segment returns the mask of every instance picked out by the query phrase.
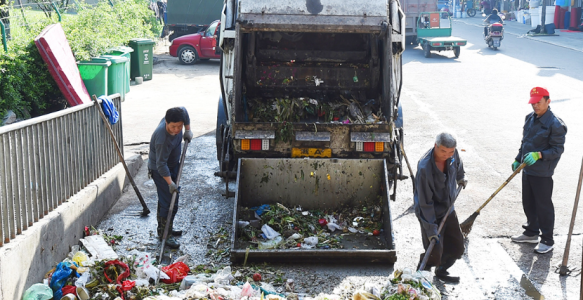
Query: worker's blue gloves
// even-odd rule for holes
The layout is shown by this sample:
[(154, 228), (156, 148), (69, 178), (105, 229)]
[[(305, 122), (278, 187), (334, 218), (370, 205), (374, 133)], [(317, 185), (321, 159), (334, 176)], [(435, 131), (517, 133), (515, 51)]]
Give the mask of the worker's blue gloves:
[(465, 189), (467, 185), (468, 181), (464, 178), (460, 179), (457, 182), (458, 186), (464, 187), (462, 188)]
[(440, 242), (440, 236), (438, 235), (434, 235), (430, 237), (429, 236), (430, 243), (433, 240), (435, 240), (435, 244), (439, 244)]
[(526, 163), (527, 166), (531, 166), (532, 165), (538, 160), (541, 158), (538, 152), (528, 152), (524, 157), (523, 162)]
[(520, 165), (520, 163), (519, 162), (515, 160), (512, 164), (512, 170), (513, 172), (517, 170)]
[(184, 135), (183, 133), (183, 137), (184, 141), (191, 142), (192, 138), (193, 138), (193, 134), (191, 130), (185, 130)]
[(169, 184), (169, 188), (170, 194), (174, 194), (172, 193), (177, 192), (179, 191), (179, 187), (175, 184), (177, 183), (171, 182), (173, 183)]

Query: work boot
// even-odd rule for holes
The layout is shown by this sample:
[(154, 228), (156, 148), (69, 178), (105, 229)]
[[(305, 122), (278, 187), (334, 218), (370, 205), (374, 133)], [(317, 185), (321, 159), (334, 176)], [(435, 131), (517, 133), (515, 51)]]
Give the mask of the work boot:
[[(165, 218), (157, 217), (158, 222), (157, 233), (161, 240), (162, 235), (163, 237), (164, 231), (165, 221), (161, 221), (161, 219), (166, 220)], [(181, 236), (183, 235), (183, 231), (181, 230), (176, 230), (172, 229), (169, 233), (170, 235), (175, 236)]]
[[(166, 218), (158, 217), (157, 218), (158, 224), (157, 231), (159, 240), (162, 240), (166, 224)], [(174, 237), (170, 236), (168, 237), (167, 237), (165, 245), (173, 249), (178, 249), (180, 246), (180, 242), (176, 241)], [(172, 229), (172, 224), (170, 224), (169, 232), (173, 232)], [(180, 234), (182, 233), (180, 230)]]
[(461, 280), (459, 276), (450, 276), (450, 273), (446, 270), (449, 268), (455, 263), (455, 259), (450, 259), (443, 264), (435, 268), (435, 276), (444, 281), (453, 283), (457, 283)]

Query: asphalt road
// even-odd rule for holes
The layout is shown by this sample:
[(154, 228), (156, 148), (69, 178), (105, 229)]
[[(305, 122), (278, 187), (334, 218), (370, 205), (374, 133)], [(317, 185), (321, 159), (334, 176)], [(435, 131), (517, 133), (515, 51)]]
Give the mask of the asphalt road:
[[(466, 254), (450, 271), (463, 277), (461, 283), (452, 285), (434, 281), (444, 293), (444, 299), (530, 299), (519, 283), (524, 274), (547, 299), (578, 299), (582, 248), (581, 244), (583, 211), (578, 214), (568, 265), (575, 270), (569, 277), (559, 277), (554, 270), (561, 263), (581, 164), (583, 122), (577, 114), (582, 111), (581, 81), (583, 77), (583, 53), (507, 34), (498, 51), (487, 48), (481, 37), (482, 27), (455, 23), (454, 35), (467, 39), (469, 44), (462, 49), (460, 59), (455, 59), (452, 52), (434, 53), (431, 58), (424, 58), (420, 48), (409, 46), (403, 56), (404, 83), (402, 97), (405, 126), (405, 148), (415, 171), (417, 159), (432, 146), (436, 133), (447, 131), (456, 134), (469, 181), (468, 188), (462, 192), (456, 206), (460, 222), (468, 216), (499, 187), (512, 172), (510, 167), (519, 147), (524, 116), (532, 110), (528, 102), (530, 88), (545, 85), (551, 93), (551, 109), (562, 118), (569, 128), (564, 154), (554, 176), (555, 184), (554, 200), (556, 209), (555, 250), (547, 255), (534, 254), (531, 245), (517, 245), (509, 241), (510, 236), (521, 232), (521, 225), (525, 220), (521, 204), (521, 179), (518, 175), (482, 212), (475, 223), (468, 241)], [(209, 245), (217, 241), (212, 236), (222, 228), (230, 229), (232, 201), (220, 197), (225, 184), (211, 174), (218, 168), (214, 146), (214, 133), (219, 90), (217, 61), (202, 62), (194, 66), (181, 66), (176, 59), (164, 54), (163, 44), (157, 48), (159, 64), (155, 65), (153, 80), (132, 88), (123, 104), (124, 150), (146, 154), (151, 133), (169, 107), (181, 105), (189, 110), (195, 138), (187, 156), (178, 226), (186, 230), (186, 235), (180, 239), (184, 246), (174, 256), (189, 253), (196, 263), (225, 262), (208, 256)], [(332, 292), (349, 284), (357, 287), (368, 281), (383, 282), (394, 269), (377, 266), (329, 266), (295, 265), (278, 267), (285, 271), (287, 278), (294, 278), (304, 293)], [(112, 233), (127, 236), (118, 251), (141, 250), (156, 251), (155, 216), (144, 218), (130, 217), (128, 212), (142, 210), (132, 190), (126, 193), (99, 227)], [(410, 181), (399, 182), (397, 202), (391, 202), (398, 259), (393, 268), (415, 267), (422, 249), (418, 223), (412, 211), (412, 190)], [(151, 210), (156, 206), (155, 190), (143, 167), (136, 179)]]

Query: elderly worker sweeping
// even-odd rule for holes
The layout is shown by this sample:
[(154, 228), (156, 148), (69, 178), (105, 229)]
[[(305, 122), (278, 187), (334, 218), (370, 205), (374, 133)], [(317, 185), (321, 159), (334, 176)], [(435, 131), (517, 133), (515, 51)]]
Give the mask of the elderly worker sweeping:
[[(158, 198), (157, 221), (157, 233), (160, 241), (163, 237), (171, 201), (172, 194), (179, 191), (176, 181), (178, 173), (181, 154), (181, 145), (182, 139), (190, 142), (193, 137), (190, 127), (190, 120), (187, 110), (183, 107), (176, 107), (167, 110), (166, 114), (157, 127), (151, 137), (148, 167), (149, 173), (154, 181), (157, 189)], [(182, 235), (182, 231), (173, 230), (173, 221), (178, 209), (179, 192), (176, 197), (169, 229), (171, 237), (167, 238), (166, 243), (170, 248), (178, 249), (180, 245), (172, 236), (178, 236)], [(184, 136), (182, 133), (183, 126), (185, 129)]]
[(415, 213), (421, 225), (422, 239), (426, 252), (431, 240), (435, 240), (436, 244), (427, 262), (426, 270), (429, 270), (432, 266), (436, 266), (435, 273), (437, 277), (445, 281), (458, 282), (460, 277), (449, 275), (447, 269), (451, 267), (457, 259), (461, 258), (465, 250), (463, 237), (455, 210), (450, 213), (445, 222), (442, 231), (438, 233), (438, 227), (441, 221), (446, 215), (450, 207), (456, 199), (456, 189), (458, 185), (464, 188), (467, 184), (463, 164), (456, 148), (456, 140), (450, 133), (442, 133), (437, 135), (434, 147), (424, 154), (418, 163), (416, 178), (416, 189), (414, 193), (414, 201)]
[(528, 222), (523, 225), (524, 231), (521, 235), (511, 237), (512, 242), (537, 244), (533, 251), (542, 254), (547, 253), (553, 249), (554, 245), (553, 234), (555, 217), (554, 206), (552, 201), (553, 181), (552, 176), (562, 154), (563, 153), (567, 128), (563, 121), (552, 112), (549, 105), (551, 101), (548, 90), (541, 87), (531, 89), (529, 102), (534, 110), (526, 116), (523, 128), (523, 136), (519, 150), (512, 167), (514, 172), (523, 161), (527, 166), (523, 169), (522, 184), (522, 204)]

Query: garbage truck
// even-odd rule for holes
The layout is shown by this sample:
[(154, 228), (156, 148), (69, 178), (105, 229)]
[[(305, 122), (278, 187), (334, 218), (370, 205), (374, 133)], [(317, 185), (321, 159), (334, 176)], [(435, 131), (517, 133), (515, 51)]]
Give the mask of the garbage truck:
[[(405, 48), (405, 18), (398, 0), (372, 0), (347, 2), (343, 0), (314, 0), (290, 2), (274, 0), (226, 0), (222, 11), (218, 45), (223, 49), (219, 72), (221, 90), (217, 116), (216, 145), (220, 170), (214, 174), (225, 179), (225, 196), (235, 198), (235, 206), (231, 255), (231, 261), (320, 261), (346, 259), (356, 262), (393, 263), (396, 259), (389, 200), (395, 199), (397, 181), (407, 178), (402, 171), (403, 116), (400, 101), (402, 82), (402, 53)], [(247, 207), (273, 205), (299, 210), (329, 212), (350, 208), (362, 210), (379, 224), (375, 235), (365, 229), (347, 228), (331, 233), (347, 235), (354, 230), (360, 235), (347, 244), (335, 249), (320, 245), (312, 249), (257, 249), (256, 244), (243, 240), (240, 233), (246, 221), (243, 212)], [(228, 189), (231, 179), (237, 180), (232, 192)]]

